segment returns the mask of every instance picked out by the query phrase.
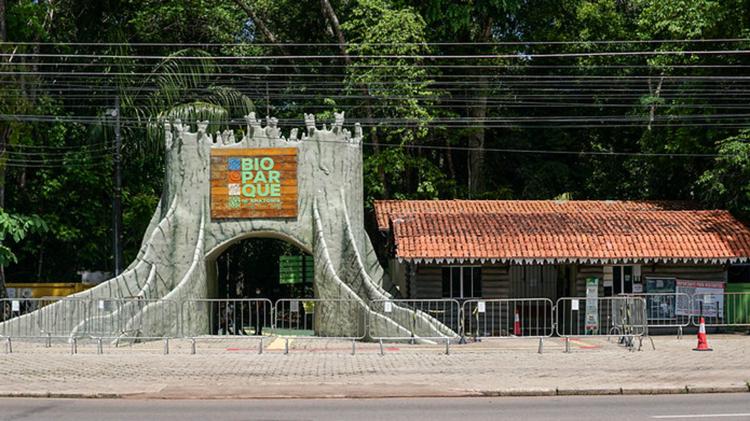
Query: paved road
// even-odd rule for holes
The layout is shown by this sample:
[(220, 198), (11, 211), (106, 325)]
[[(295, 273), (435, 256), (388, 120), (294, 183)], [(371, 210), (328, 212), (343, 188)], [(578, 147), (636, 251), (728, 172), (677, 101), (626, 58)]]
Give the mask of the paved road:
[(241, 420), (347, 420), (385, 421), (428, 419), (432, 421), (451, 420), (552, 420), (558, 421), (573, 420), (623, 419), (632, 420), (750, 420), (750, 401), (747, 394), (710, 394), (700, 395), (554, 397), (454, 398), (334, 400), (300, 400), (286, 399), (264, 400), (85, 400), (47, 399), (0, 399), (0, 420), (36, 420), (53, 418), (57, 421), (118, 420), (170, 420), (211, 419), (224, 421)]

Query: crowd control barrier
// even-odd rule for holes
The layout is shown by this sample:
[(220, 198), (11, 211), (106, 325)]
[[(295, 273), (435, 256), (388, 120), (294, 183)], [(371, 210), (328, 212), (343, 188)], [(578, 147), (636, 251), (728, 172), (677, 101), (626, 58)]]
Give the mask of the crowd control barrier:
[(682, 337), (683, 329), (689, 326), (691, 322), (692, 306), (692, 297), (685, 293), (636, 293), (632, 294), (621, 294), (620, 296), (636, 297), (646, 299), (646, 315), (648, 328), (670, 328), (677, 329), (678, 337)]
[(647, 339), (650, 328), (675, 328), (681, 330), (691, 324), (698, 326), (701, 313), (708, 327), (750, 327), (750, 293), (728, 292), (719, 294), (649, 293), (592, 298), (572, 297), (559, 298), (556, 303), (546, 298), (470, 299), (461, 303), (454, 299), (386, 299), (367, 302), (343, 299), (280, 299), (274, 303), (267, 299), (194, 299), (181, 302), (167, 299), (70, 297), (0, 299), (0, 340), (4, 341), (6, 352), (12, 352), (12, 339), (22, 339), (31, 343), (44, 341), (47, 347), (57, 338), (71, 343), (71, 352), (76, 353), (77, 340), (95, 340), (100, 353), (103, 340), (112, 340), (113, 345), (120, 346), (145, 341), (164, 340), (164, 352), (168, 353), (170, 339), (181, 338), (192, 340), (192, 353), (198, 339), (245, 338), (260, 340), (259, 352), (263, 352), (263, 340), (269, 336), (284, 338), (284, 352), (288, 353), (290, 339), (336, 339), (352, 341), (352, 352), (356, 352), (356, 341), (368, 338), (380, 342), (383, 354), (383, 342), (437, 343), (445, 341), (447, 353), (451, 342), (468, 338), (483, 339), (538, 338), (541, 353), (544, 339), (554, 335), (565, 338), (566, 352), (572, 337), (617, 337), (632, 349), (634, 338)]
[(618, 297), (600, 297), (596, 298), (568, 297), (558, 299), (556, 306), (556, 332), (558, 336), (565, 338), (566, 352), (569, 352), (570, 337), (619, 337), (630, 350), (634, 348), (634, 338), (643, 336), (647, 334), (646, 300), (642, 297)]
[(715, 293), (693, 294), (692, 317), (692, 325), (698, 327), (700, 322), (699, 317), (703, 315), (706, 327), (750, 327), (750, 293), (746, 292), (725, 292), (723, 293)]
[(191, 354), (196, 354), (196, 341), (201, 340), (216, 340), (230, 336), (235, 339), (240, 338), (254, 339), (259, 340), (258, 352), (262, 354), (264, 336), (272, 333), (274, 317), (273, 313), (274, 309), (272, 301), (267, 299), (192, 299), (183, 302), (181, 310), (182, 317), (181, 326), (181, 337), (191, 340)]
[(463, 302), (463, 315), (464, 335), (475, 339), (496, 338), (502, 339), (515, 338), (539, 338), (539, 354), (543, 351), (544, 338), (553, 336), (555, 330), (554, 305), (552, 300), (545, 298), (519, 298), (517, 299), (471, 299)]
[[(303, 298), (305, 299), (278, 299), (275, 304), (273, 334), (284, 339), (284, 353), (288, 355), (290, 338), (301, 339), (333, 339), (350, 340), (352, 344), (352, 354), (356, 353), (356, 340), (364, 339), (367, 333), (366, 305), (362, 302), (357, 300), (337, 299)], [(335, 315), (348, 314), (344, 319)]]
[[(30, 339), (37, 338), (44, 338), (51, 339), (55, 334), (55, 321), (47, 315), (52, 305), (61, 302), (63, 298), (52, 297), (48, 298), (10, 298), (0, 299), (0, 336), (8, 338), (26, 338)], [(46, 312), (35, 312), (43, 308), (47, 308)]]
[[(451, 299), (385, 299), (370, 301), (371, 308), (369, 326), (370, 337), (380, 342), (381, 356), (384, 352), (383, 341), (408, 341), (412, 343), (423, 342), (444, 341), (446, 346), (446, 353), (450, 353), (450, 340), (459, 340), (462, 326), (461, 306), (457, 300)], [(405, 323), (406, 327), (393, 323), (392, 318)]]

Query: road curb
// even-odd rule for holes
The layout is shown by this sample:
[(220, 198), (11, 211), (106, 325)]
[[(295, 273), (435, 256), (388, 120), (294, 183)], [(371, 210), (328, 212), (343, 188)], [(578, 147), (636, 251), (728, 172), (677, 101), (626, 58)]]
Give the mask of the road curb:
[(597, 395), (617, 395), (622, 394), (622, 388), (603, 388), (581, 389), (571, 389), (567, 388), (563, 389), (559, 388), (558, 387), (556, 395), (560, 396)]
[(191, 395), (168, 394), (157, 392), (135, 393), (35, 392), (0, 392), (0, 398), (44, 398), (67, 399), (143, 399), (152, 400), (175, 399), (208, 400), (255, 399), (378, 399), (401, 398), (423, 398), (520, 397), (547, 396), (597, 396), (620, 395), (650, 395), (732, 393), (750, 393), (750, 389), (746, 386), (687, 386), (683, 387), (627, 388), (591, 388), (587, 389), (559, 388), (479, 390), (475, 390), (417, 393), (402, 393), (398, 394), (388, 393), (380, 394), (376, 392), (370, 395), (342, 393), (332, 394), (307, 395), (278, 393), (270, 395), (247, 393), (249, 394), (235, 393), (231, 396), (223, 395)]
[(0, 398), (43, 398), (66, 399), (120, 399), (126, 396), (125, 395), (116, 393), (77, 393), (55, 392), (0, 392)]
[(697, 394), (695, 393), (741, 393), (745, 392), (746, 393), (750, 391), (747, 386), (716, 387), (712, 386), (708, 387), (702, 386), (686, 386), (687, 393)]
[(622, 388), (622, 395), (653, 395), (676, 394), (685, 394), (689, 393), (687, 387), (661, 387), (657, 388)]

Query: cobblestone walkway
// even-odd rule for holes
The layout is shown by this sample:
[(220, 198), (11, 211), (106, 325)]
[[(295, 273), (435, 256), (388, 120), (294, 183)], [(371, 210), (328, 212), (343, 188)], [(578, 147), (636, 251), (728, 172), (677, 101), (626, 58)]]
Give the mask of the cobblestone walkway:
[(197, 342), (197, 355), (190, 355), (190, 341), (170, 341), (168, 355), (163, 355), (163, 342), (115, 348), (107, 344), (102, 355), (96, 355), (96, 343), (80, 343), (77, 355), (69, 355), (69, 345), (61, 343), (45, 349), (41, 344), (14, 342), (12, 354), (0, 354), (0, 395), (112, 396), (222, 398), (241, 397), (443, 396), (498, 394), (629, 393), (676, 393), (680, 391), (747, 391), (750, 378), (750, 337), (742, 335), (713, 335), (708, 340), (714, 352), (693, 352), (694, 338), (657, 337), (655, 351), (646, 342), (641, 352), (630, 352), (616, 344), (605, 340), (581, 339), (572, 342), (571, 353), (564, 353), (562, 339), (546, 339), (543, 355), (537, 353), (538, 342), (533, 340), (488, 341), (451, 347), (451, 355), (444, 355), (444, 346), (388, 344), (382, 357), (377, 344), (357, 344), (357, 355), (351, 355), (351, 343), (336, 341), (291, 341), (289, 355), (283, 355), (283, 342), (265, 340), (263, 354), (258, 354), (258, 340), (247, 339)]

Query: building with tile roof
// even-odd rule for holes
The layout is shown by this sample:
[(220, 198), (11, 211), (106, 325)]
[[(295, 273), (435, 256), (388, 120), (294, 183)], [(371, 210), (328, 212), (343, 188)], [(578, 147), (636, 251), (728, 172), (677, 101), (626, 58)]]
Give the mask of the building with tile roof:
[(555, 297), (584, 295), (586, 278), (597, 278), (602, 296), (644, 291), (671, 285), (678, 289), (682, 281), (714, 282), (717, 288), (726, 284), (729, 266), (750, 263), (750, 229), (724, 210), (701, 210), (685, 202), (633, 201), (489, 201), (475, 200), (421, 201), (390, 201), (375, 201), (375, 211), (378, 228), (386, 239), (386, 253), (392, 278), (403, 296), (414, 298), (454, 297), (458, 298)]

